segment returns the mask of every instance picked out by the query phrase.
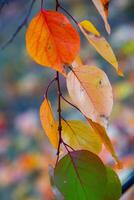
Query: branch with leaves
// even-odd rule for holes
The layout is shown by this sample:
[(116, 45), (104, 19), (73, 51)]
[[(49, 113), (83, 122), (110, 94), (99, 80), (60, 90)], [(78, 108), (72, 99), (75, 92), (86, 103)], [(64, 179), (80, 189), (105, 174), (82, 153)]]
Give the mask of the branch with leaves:
[[(46, 10), (45, 7), (46, 1), (41, 0), (41, 9), (29, 24), (26, 34), (26, 46), (28, 54), (32, 57), (35, 62), (45, 67), (49, 67), (56, 71), (56, 75), (50, 83), (49, 83), (45, 93), (45, 96), (40, 108), (40, 118), (42, 126), (52, 145), (57, 151), (57, 156), (56, 163), (53, 169), (54, 173), (53, 182), (65, 200), (87, 200), (91, 199), (96, 200), (102, 200), (107, 199), (118, 200), (121, 195), (121, 184), (119, 178), (113, 169), (103, 163), (99, 155), (102, 149), (102, 145), (104, 145), (113, 157), (118, 167), (122, 167), (117, 155), (109, 138), (107, 132), (108, 119), (111, 113), (113, 104), (113, 98), (112, 87), (106, 74), (103, 70), (96, 66), (92, 66), (84, 65), (82, 59), (79, 54), (81, 44), (78, 30), (82, 32), (82, 33), (93, 48), (109, 63), (114, 67), (118, 75), (123, 76), (123, 73), (119, 67), (117, 59), (110, 45), (105, 38), (101, 35), (97, 29), (90, 21), (86, 20), (79, 22), (64, 8), (58, 0), (55, 1), (56, 5), (56, 10)], [(67, 120), (62, 115), (62, 110), (61, 101), (64, 101), (78, 110), (85, 118), (87, 122), (85, 122), (78, 120)], [(107, 32), (110, 33), (110, 27), (108, 21), (108, 14), (109, 0), (92, 0), (104, 21)], [(55, 119), (50, 101), (49, 100), (49, 90), (53, 83), (57, 85), (57, 108), (58, 118)], [(34, 4), (36, 0), (32, 0), (28, 13), (21, 24), (6, 45), (13, 41), (14, 38), (24, 25), (26, 24)], [(68, 101), (63, 95), (61, 89), (60, 74), (65, 77), (69, 95), (72, 101)], [(67, 17), (68, 17), (75, 23), (77, 30), (73, 27), (71, 22)]]

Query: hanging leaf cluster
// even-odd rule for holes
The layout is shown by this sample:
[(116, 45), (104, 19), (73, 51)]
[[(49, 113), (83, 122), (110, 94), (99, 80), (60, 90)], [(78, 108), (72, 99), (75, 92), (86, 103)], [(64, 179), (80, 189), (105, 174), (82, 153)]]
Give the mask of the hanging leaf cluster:
[[(79, 55), (80, 53), (80, 32), (84, 34), (89, 43), (109, 64), (114, 67), (118, 75), (123, 76), (123, 73), (119, 67), (117, 59), (108, 41), (102, 36), (94, 25), (88, 20), (77, 22), (66, 9), (62, 7), (60, 2), (56, 1), (56, 11), (52, 10), (41, 9), (31, 21), (28, 27), (26, 35), (26, 45), (27, 51), (34, 61), (44, 67), (48, 67), (56, 71), (56, 76), (49, 84), (46, 91), (44, 99), (40, 107), (40, 118), (42, 126), (52, 145), (57, 151), (57, 160), (54, 168), (52, 168), (53, 172), (53, 176), (51, 176), (52, 187), (57, 188), (58, 194), (66, 200), (118, 200), (121, 195), (121, 184), (117, 175), (112, 169), (104, 164), (99, 156), (103, 145), (107, 149), (114, 159), (119, 168), (121, 164), (116, 154), (107, 132), (108, 120), (112, 110), (113, 104), (113, 96), (112, 87), (106, 74), (100, 67), (84, 65), (82, 60)], [(85, 118), (85, 121), (75, 120), (68, 120), (63, 117), (62, 114), (61, 102), (62, 100), (74, 107), (82, 113)], [(110, 26), (108, 22), (109, 0), (92, 0), (103, 19), (107, 32), (110, 33)], [(57, 83), (57, 89), (58, 111), (57, 116), (55, 119), (51, 103), (48, 98), (48, 91), (52, 83)], [(72, 101), (70, 102), (63, 96), (61, 91), (59, 74), (62, 74), (66, 80), (66, 82), (68, 93)], [(71, 17), (76, 26), (72, 24), (68, 17)], [(62, 13), (59, 9), (63, 10), (66, 15)]]

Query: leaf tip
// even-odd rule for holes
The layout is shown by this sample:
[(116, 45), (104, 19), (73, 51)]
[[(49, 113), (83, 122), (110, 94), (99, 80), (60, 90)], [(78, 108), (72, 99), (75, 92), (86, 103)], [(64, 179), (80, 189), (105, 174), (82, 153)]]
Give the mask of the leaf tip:
[(122, 169), (123, 169), (123, 164), (119, 159), (115, 166), (115, 168), (119, 170)]
[(119, 67), (117, 72), (120, 77), (124, 77), (124, 74), (121, 68), (120, 69)]

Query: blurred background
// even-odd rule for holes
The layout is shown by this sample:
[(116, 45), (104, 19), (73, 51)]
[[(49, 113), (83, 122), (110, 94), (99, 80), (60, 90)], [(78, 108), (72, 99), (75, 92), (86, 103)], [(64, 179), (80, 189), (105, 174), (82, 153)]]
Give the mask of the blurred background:
[[(54, 166), (56, 156), (56, 152), (49, 143), (41, 127), (39, 119), (39, 108), (42, 101), (48, 83), (53, 77), (55, 73), (52, 69), (42, 67), (33, 62), (27, 54), (25, 47), (25, 35), (26, 27), (25, 25), (15, 38), (13, 42), (7, 46), (4, 50), (0, 50), (0, 200), (55, 200), (50, 186), (48, 172), (48, 165), (51, 164)], [(105, 30), (103, 21), (90, 0), (61, 0), (62, 5), (74, 16), (77, 21), (85, 19), (89, 19), (97, 26), (99, 30), (108, 40), (112, 46), (119, 61), (119, 65), (124, 70), (125, 78), (118, 77), (114, 69), (98, 55), (95, 51), (81, 35), (81, 55), (85, 63), (90, 65), (94, 64), (103, 68), (107, 74), (112, 84), (114, 93), (114, 108), (110, 120), (109, 131), (109, 135), (113, 143), (118, 154), (124, 165), (124, 170), (117, 171), (123, 184), (129, 174), (133, 170), (134, 164), (134, 55), (134, 0), (111, 0), (109, 20), (112, 29), (112, 33), (109, 37)], [(7, 4), (3, 5), (4, 0), (0, 0), (0, 46), (4, 45), (12, 35), (16, 29), (21, 23), (27, 14), (31, 1), (23, 0), (6, 0)], [(63, 102), (63, 116), (67, 119), (81, 119), (82, 115)], [(57, 101), (55, 97), (56, 91), (56, 87), (51, 87), (49, 96), (56, 114)], [(109, 153), (104, 149), (101, 154), (104, 162), (112, 164), (113, 161)], [(129, 193), (128, 191), (121, 199), (124, 200), (134, 200), (134, 186)], [(51, 10), (55, 8), (55, 0), (45, 0), (45, 7)], [(36, 1), (31, 14), (30, 19), (40, 10), (40, 1)], [(61, 76), (62, 90), (64, 94), (68, 98), (65, 81)]]

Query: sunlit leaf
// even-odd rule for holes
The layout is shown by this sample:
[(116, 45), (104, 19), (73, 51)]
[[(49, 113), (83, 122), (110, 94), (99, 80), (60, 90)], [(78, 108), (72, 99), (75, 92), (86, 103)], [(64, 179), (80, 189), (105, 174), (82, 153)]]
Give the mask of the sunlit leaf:
[(118, 74), (118, 75), (122, 76), (123, 74), (120, 68), (119, 68), (117, 60), (115, 55), (110, 45), (105, 38), (101, 36), (97, 29), (95, 27), (90, 21), (85, 20), (81, 22), (80, 21), (79, 26), (80, 28), (83, 33), (89, 42), (103, 58), (111, 64), (116, 70)]
[(108, 33), (110, 34), (111, 31), (110, 26), (108, 22), (108, 12), (109, 4), (109, 0), (92, 0), (95, 6), (102, 17), (104, 21), (105, 25), (105, 27)]
[(86, 117), (91, 119), (96, 122), (106, 127), (108, 118), (110, 114), (112, 109), (113, 101), (112, 89), (109, 81), (105, 73), (100, 68), (91, 66), (83, 65), (84, 66), (77, 67), (72, 70), (74, 71), (69, 72), (67, 76), (67, 86), (69, 94), (72, 99), (73, 103), (77, 106)]
[(55, 185), (56, 185), (65, 198), (67, 200), (86, 200), (90, 199), (95, 200), (104, 200), (105, 191), (107, 182), (107, 175), (105, 167), (99, 157), (92, 153), (91, 152), (82, 150), (83, 151), (75, 151), (71, 152), (62, 158), (59, 162), (55, 169), (54, 176)]
[(27, 50), (30, 55), (37, 63), (41, 65), (50, 67), (64, 74), (65, 74), (63, 67), (64, 64), (71, 64), (75, 58), (79, 51), (80, 45), (80, 40), (79, 35), (66, 17), (61, 13), (55, 11), (51, 11), (41, 10), (32, 20), (28, 28), (26, 35), (26, 42)]
[(117, 163), (118, 167), (118, 168), (122, 168), (122, 165), (119, 160), (117, 155), (116, 154), (112, 144), (109, 138), (105, 128), (99, 124), (96, 123), (89, 119), (87, 119), (90, 124), (94, 130), (100, 137), (102, 141), (107, 149), (111, 154)]
[(80, 149), (87, 150), (88, 150), (94, 153), (98, 154), (101, 150), (102, 146), (102, 142), (100, 138), (96, 133), (87, 123), (80, 121), (75, 120), (65, 121), (62, 120), (62, 137), (65, 143), (66, 143), (70, 146), (76, 150), (82, 150)]
[(107, 184), (106, 189), (105, 199), (108, 200), (119, 200), (121, 196), (121, 193), (122, 189), (120, 181), (117, 175), (111, 168), (107, 167), (106, 166), (107, 176), (107, 182), (108, 180)]
[(56, 124), (54, 118), (50, 102), (45, 98), (40, 107), (40, 118), (42, 126), (52, 145), (56, 148), (58, 147), (58, 140), (59, 142), (58, 136), (58, 132)]

